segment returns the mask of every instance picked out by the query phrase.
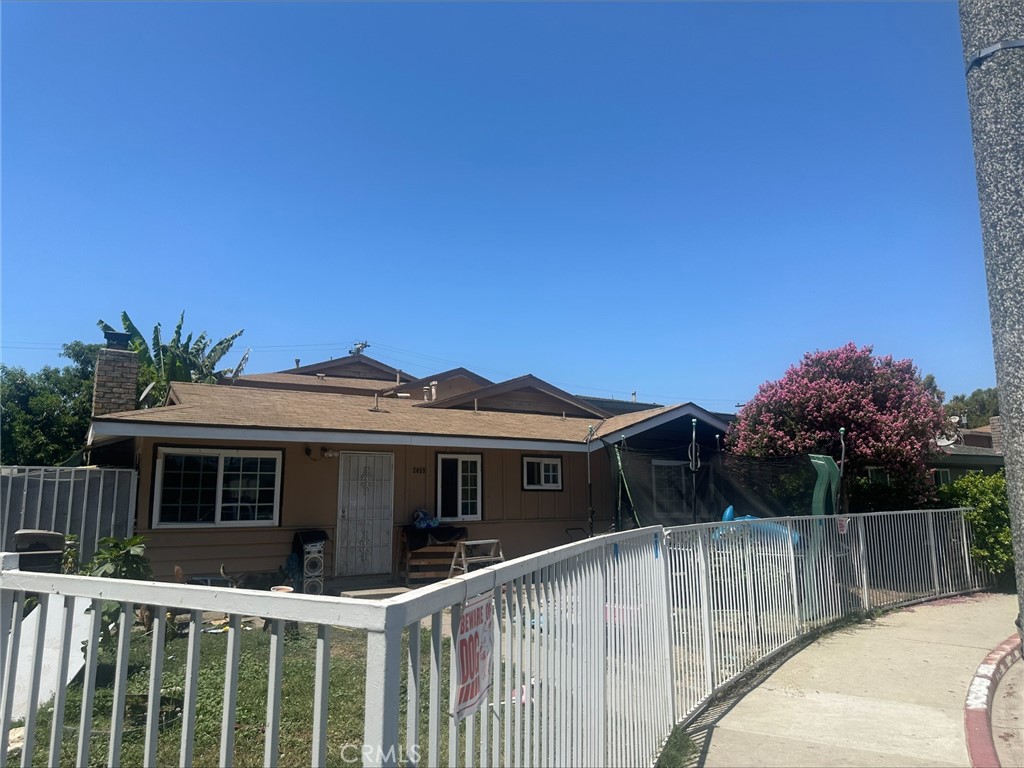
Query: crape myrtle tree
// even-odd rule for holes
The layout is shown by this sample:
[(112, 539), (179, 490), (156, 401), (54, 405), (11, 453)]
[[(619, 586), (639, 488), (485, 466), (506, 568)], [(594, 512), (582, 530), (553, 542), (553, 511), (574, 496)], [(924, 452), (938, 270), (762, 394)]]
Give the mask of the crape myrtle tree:
[[(840, 429), (845, 427), (844, 507), (855, 512), (920, 506), (932, 500), (933, 482), (925, 461), (935, 447), (935, 437), (947, 429), (939, 391), (922, 379), (912, 361), (874, 356), (872, 347), (850, 343), (838, 349), (808, 353), (779, 380), (762, 384), (756, 396), (741, 409), (727, 437), (727, 445), (736, 453), (756, 457), (777, 457), (811, 453), (832, 455), (838, 463), (841, 457)], [(869, 478), (868, 468), (878, 469)]]

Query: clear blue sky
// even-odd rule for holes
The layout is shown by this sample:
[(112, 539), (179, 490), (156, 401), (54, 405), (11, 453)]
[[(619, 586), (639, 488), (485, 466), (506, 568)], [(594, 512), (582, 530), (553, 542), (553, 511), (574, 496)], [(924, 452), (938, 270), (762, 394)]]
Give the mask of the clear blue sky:
[(496, 380), (530, 372), (573, 392), (664, 402), (694, 401), (711, 409), (731, 409), (808, 352), (852, 342), (912, 360), (951, 395), (995, 384), (957, 6), (953, 1), (929, 3), (109, 3), (4, 3), (2, 17), (2, 360), (31, 370), (57, 363), (62, 342), (102, 340), (95, 321), (116, 322), (123, 309), (147, 332), (159, 320), (168, 332), (184, 308), (187, 328), (220, 336), (246, 328), (228, 363), (251, 345), (250, 374), (344, 355), (355, 340), (369, 340), (369, 355), (420, 376), (462, 364)]

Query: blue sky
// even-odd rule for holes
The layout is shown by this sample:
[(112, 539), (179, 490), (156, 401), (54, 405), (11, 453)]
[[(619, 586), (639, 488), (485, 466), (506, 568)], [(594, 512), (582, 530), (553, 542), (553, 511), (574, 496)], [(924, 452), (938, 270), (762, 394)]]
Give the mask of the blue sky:
[(368, 340), (371, 356), (420, 376), (462, 364), (496, 380), (530, 372), (573, 392), (663, 402), (693, 401), (712, 409), (731, 409), (808, 352), (854, 342), (914, 362), (951, 395), (995, 384), (968, 111), (956, 3), (581, 3), (5, 3), (2, 14), (2, 361), (30, 369), (65, 362), (56, 355), (64, 341), (102, 341), (95, 323), (127, 311), (141, 328), (171, 328), (184, 308), (187, 328), (220, 336), (246, 328), (228, 363), (251, 345), (251, 374), (344, 355), (355, 340)]

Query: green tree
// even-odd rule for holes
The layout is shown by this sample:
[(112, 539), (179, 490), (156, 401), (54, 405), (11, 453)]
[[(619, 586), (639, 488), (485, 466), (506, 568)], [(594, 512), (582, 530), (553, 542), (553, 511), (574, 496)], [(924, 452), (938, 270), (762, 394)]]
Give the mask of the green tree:
[(57, 465), (73, 457), (82, 448), (89, 426), (96, 355), (101, 346), (76, 341), (64, 345), (61, 355), (74, 363), (62, 368), (46, 366), (36, 373), (28, 373), (23, 368), (0, 365), (0, 460), (7, 465)]
[(960, 416), (963, 420), (961, 426), (968, 428), (975, 428), (987, 425), (990, 417), (999, 415), (999, 403), (997, 388), (975, 389), (970, 395), (962, 394), (954, 396), (945, 406), (946, 413), (951, 416)]
[(941, 487), (938, 492), (940, 502), (947, 506), (972, 508), (967, 518), (971, 524), (973, 533), (972, 555), (981, 562), (996, 576), (1008, 574), (1008, 583), (1013, 584), (1013, 555), (1010, 526), (1009, 506), (1004, 472), (1000, 469), (998, 473), (987, 475), (981, 472), (971, 472)]
[(934, 374), (926, 374), (921, 381), (923, 387), (932, 397), (937, 403), (942, 403), (945, 398), (945, 392), (938, 387)]
[[(165, 342), (162, 335), (160, 323), (156, 323), (149, 343), (127, 313), (122, 311), (121, 322), (124, 332), (130, 335), (129, 345), (137, 354), (140, 362), (139, 383), (139, 394), (152, 383), (151, 398), (153, 402), (163, 403), (171, 382), (215, 383), (224, 377), (235, 377), (241, 374), (248, 360), (249, 350), (245, 352), (236, 366), (217, 370), (218, 365), (244, 331), (240, 330), (216, 342), (204, 331), (194, 338), (191, 333), (183, 337), (184, 315), (183, 311), (170, 339)], [(100, 319), (97, 326), (105, 332), (117, 332), (116, 328)]]

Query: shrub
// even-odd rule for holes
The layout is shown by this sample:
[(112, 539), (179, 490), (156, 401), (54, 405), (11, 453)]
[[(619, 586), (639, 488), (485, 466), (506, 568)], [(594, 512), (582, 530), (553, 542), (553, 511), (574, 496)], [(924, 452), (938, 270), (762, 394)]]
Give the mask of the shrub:
[(971, 472), (940, 488), (939, 497), (943, 504), (958, 507), (971, 507), (967, 517), (972, 526), (974, 538), (971, 554), (989, 569), (993, 575), (1008, 574), (1012, 575), (1014, 562), (1011, 538), (1009, 508), (1004, 471), (988, 475), (979, 471)]
[(108, 537), (99, 540), (100, 547), (91, 563), (85, 569), (87, 574), (92, 576), (138, 580), (152, 579), (152, 571), (149, 560), (145, 555), (145, 537), (135, 536), (127, 539)]

